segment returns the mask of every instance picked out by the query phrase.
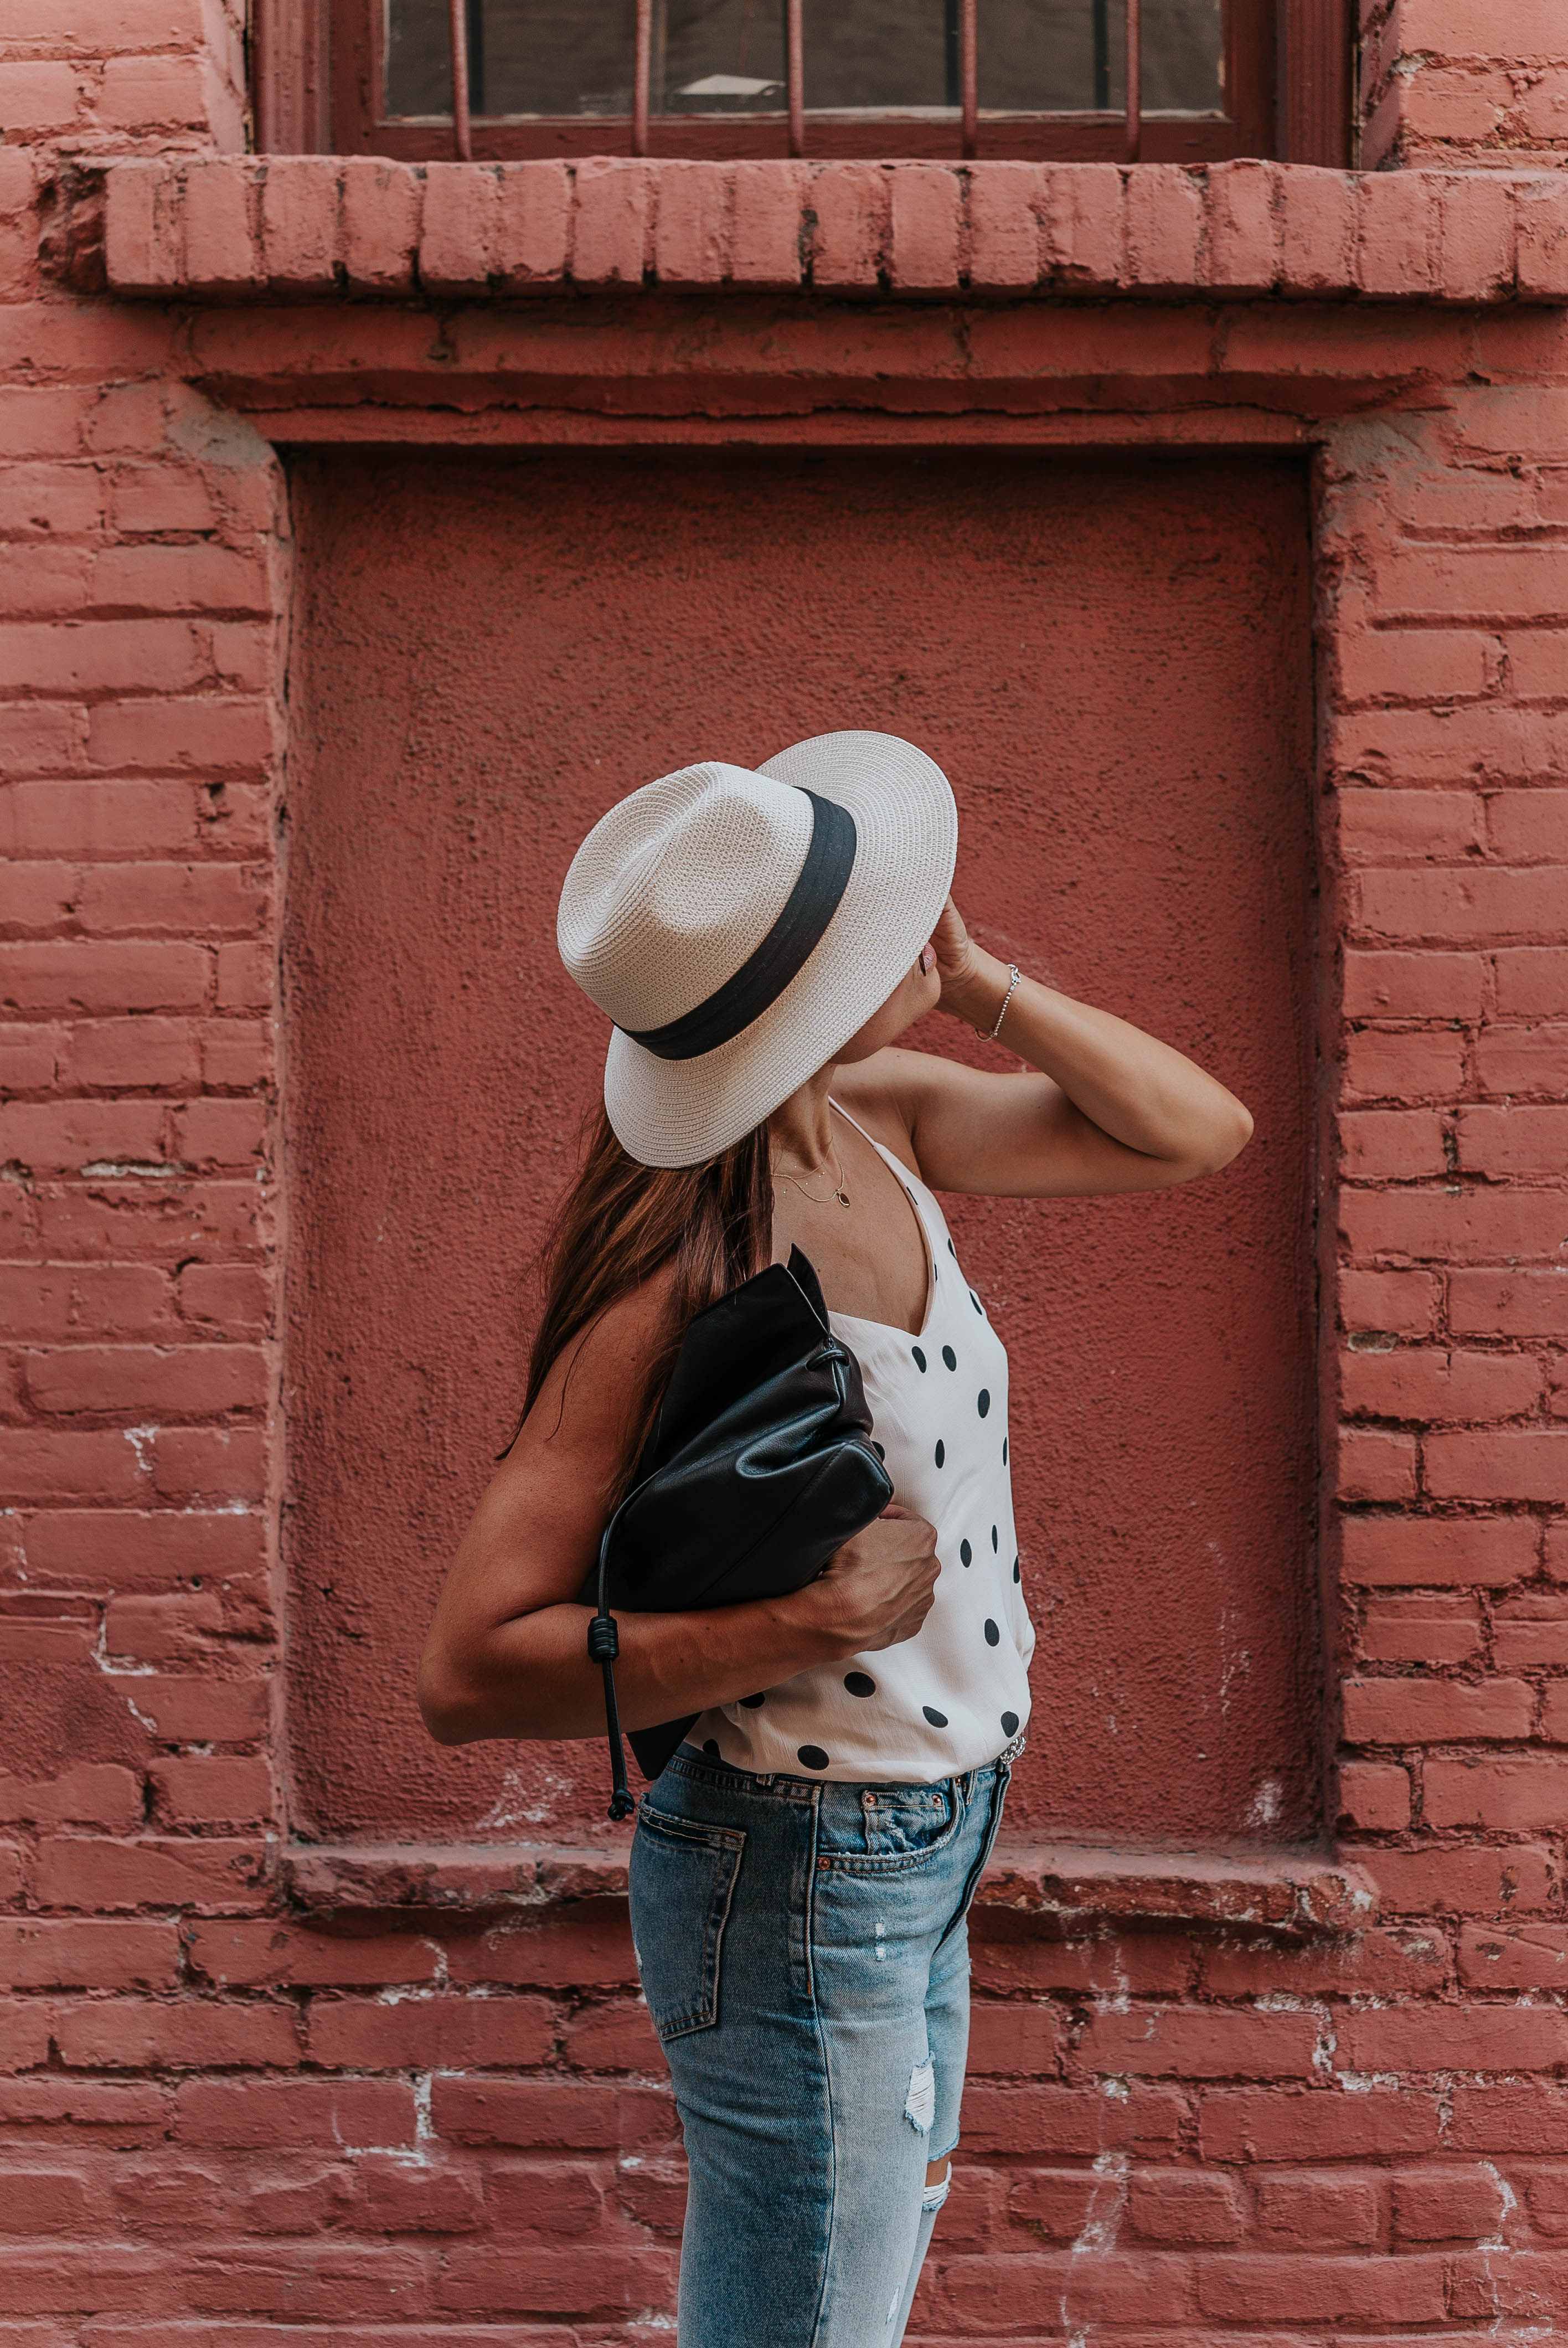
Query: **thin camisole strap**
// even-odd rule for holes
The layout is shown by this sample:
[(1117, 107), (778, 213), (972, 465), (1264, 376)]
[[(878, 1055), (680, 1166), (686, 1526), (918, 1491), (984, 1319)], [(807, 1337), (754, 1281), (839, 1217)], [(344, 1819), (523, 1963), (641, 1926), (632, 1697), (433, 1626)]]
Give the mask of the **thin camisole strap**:
[(835, 1097), (829, 1095), (829, 1105), (855, 1128), (880, 1155), (903, 1174), (924, 1187), (921, 1177), (893, 1152), (870, 1134)]
[(899, 1334), (919, 1336), (929, 1323), (939, 1275), (937, 1262), (937, 1239), (923, 1205), (921, 1192), (929, 1197), (919, 1176), (905, 1165), (898, 1157), (873, 1137), (830, 1095), (829, 1107), (835, 1109), (885, 1161), (905, 1189), (921, 1241), (926, 1284), (921, 1315), (917, 1330), (909, 1333), (899, 1324)]

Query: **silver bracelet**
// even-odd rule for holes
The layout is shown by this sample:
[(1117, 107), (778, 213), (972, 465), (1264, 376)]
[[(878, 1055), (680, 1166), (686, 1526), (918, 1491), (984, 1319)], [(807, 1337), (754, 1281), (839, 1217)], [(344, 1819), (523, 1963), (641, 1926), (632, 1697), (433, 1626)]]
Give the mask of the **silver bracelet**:
[(1014, 993), (1020, 980), (1020, 973), (1017, 964), (1012, 963), (1009, 966), (1009, 983), (993, 1028), (988, 1032), (975, 1027), (974, 1032), (986, 1040), (996, 1040)]

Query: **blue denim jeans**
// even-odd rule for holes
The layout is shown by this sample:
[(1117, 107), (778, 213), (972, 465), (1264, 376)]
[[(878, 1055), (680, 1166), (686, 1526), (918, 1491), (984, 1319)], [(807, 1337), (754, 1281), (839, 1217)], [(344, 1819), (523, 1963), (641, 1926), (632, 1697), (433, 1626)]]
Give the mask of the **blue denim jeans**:
[(683, 1745), (641, 1804), (630, 1863), (630, 1921), (644, 1993), (671, 2071), (691, 2172), (679, 2295), (678, 2348), (898, 2348), (941, 2194), (926, 2190), (926, 2168), (956, 2146), (968, 2033), (968, 1909), (999, 1825), (1009, 1766), (1002, 1760), (935, 1785), (846, 1784), (744, 1772)]

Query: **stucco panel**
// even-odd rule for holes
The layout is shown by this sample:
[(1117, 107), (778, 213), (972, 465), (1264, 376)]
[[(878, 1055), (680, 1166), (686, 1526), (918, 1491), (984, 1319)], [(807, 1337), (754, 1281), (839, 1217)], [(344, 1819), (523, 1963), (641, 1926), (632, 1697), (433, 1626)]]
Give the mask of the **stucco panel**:
[[(1313, 1119), (1309, 636), (1305, 469), (1293, 458), (1065, 460), (1035, 456), (423, 458), (304, 459), (292, 482), (302, 562), (289, 814), (290, 1557), (293, 1779), (306, 1830), (329, 1837), (576, 1838), (602, 1825), (604, 1760), (598, 1744), (435, 1749), (414, 1713), (412, 1674), (436, 1591), (520, 1392), (528, 1269), (595, 1096), (607, 1030), (562, 975), (553, 946), (554, 900), (577, 839), (617, 795), (699, 755), (755, 762), (793, 737), (838, 726), (885, 726), (920, 740), (952, 774), (963, 817), (958, 896), (991, 947), (1191, 1050), (1253, 1106), (1258, 1138), (1225, 1177), (1152, 1200), (950, 1203), (965, 1261), (1011, 1347), (1015, 1475), (1026, 1583), (1040, 1628), (1034, 1735), (1009, 1813), (1014, 1826), (1096, 1840), (1305, 1837), (1315, 1825), (1316, 1676), (1310, 1208)], [(942, 1020), (921, 1040), (1011, 1066)]]

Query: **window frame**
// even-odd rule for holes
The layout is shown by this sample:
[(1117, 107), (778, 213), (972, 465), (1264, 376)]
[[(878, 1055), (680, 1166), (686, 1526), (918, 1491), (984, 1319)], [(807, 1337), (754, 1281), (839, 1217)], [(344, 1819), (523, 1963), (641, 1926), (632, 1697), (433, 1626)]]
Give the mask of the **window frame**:
[[(1235, 94), (1234, 110), (1224, 118), (1143, 117), (1137, 160), (1195, 166), (1242, 156), (1344, 168), (1352, 162), (1350, 0), (1227, 0), (1226, 85)], [(381, 110), (383, 0), (255, 0), (255, 139), (259, 151), (372, 154), (411, 162), (451, 160), (457, 151), (452, 118), (388, 118)], [(961, 120), (956, 109), (942, 116), (805, 114), (804, 151), (807, 160), (961, 160)], [(1129, 160), (1124, 114), (1001, 115), (980, 112), (975, 128), (974, 159), (1078, 161)], [(631, 117), (476, 118), (470, 152), (477, 162), (633, 152)], [(645, 151), (651, 158), (719, 160), (784, 158), (791, 153), (787, 117), (651, 117)]]

